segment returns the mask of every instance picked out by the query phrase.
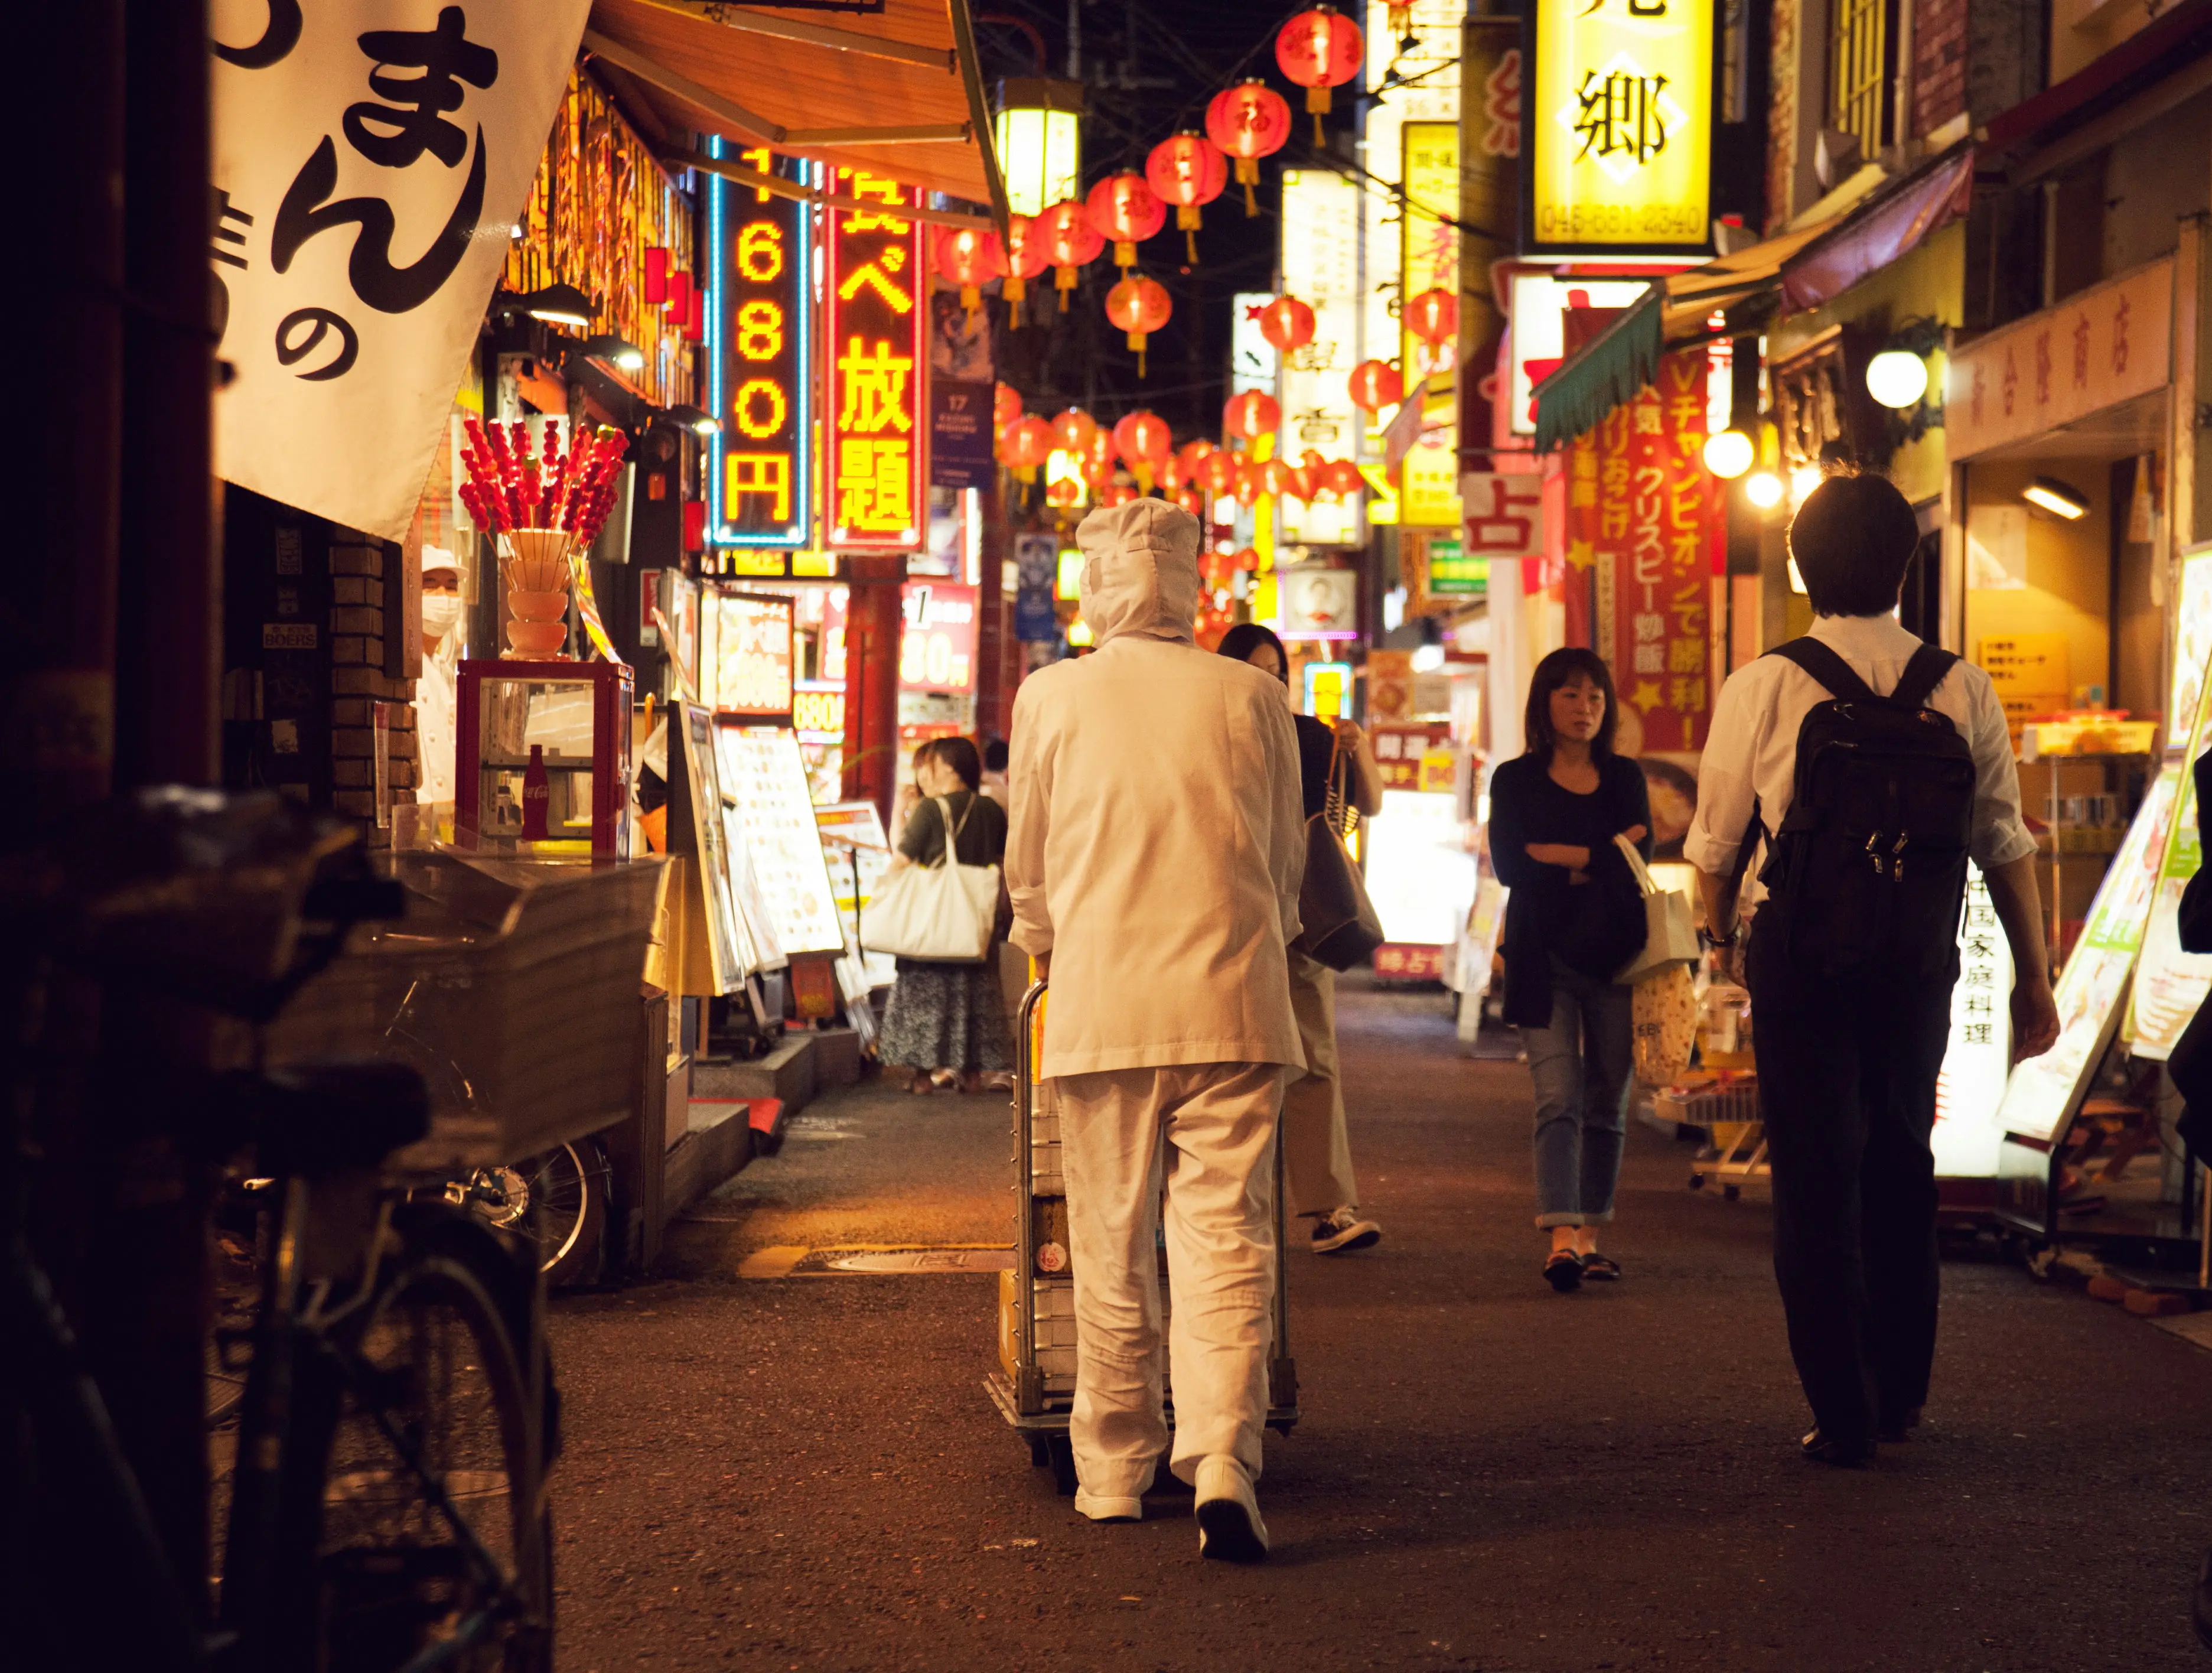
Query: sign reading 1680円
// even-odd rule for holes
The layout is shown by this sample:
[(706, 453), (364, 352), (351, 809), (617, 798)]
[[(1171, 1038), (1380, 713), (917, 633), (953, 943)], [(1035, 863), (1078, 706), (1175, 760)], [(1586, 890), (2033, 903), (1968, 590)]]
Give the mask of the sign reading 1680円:
[(827, 543), (835, 549), (920, 550), (924, 523), (924, 377), (927, 284), (917, 222), (895, 212), (914, 205), (916, 194), (887, 179), (840, 167), (834, 186), (840, 195), (884, 205), (881, 210), (835, 210), (830, 213), (826, 344), (829, 365)]
[[(710, 446), (723, 459), (715, 543), (749, 548), (804, 548), (811, 534), (814, 439), (809, 371), (812, 363), (811, 210), (806, 203), (717, 177), (709, 179), (709, 216), (716, 256), (708, 280), (716, 317), (709, 375), (709, 405), (722, 427)], [(757, 149), (741, 153), (744, 161), (762, 173), (799, 181), (809, 165)]]
[(1531, 72), (1524, 78), (1525, 155), (1531, 159), (1528, 246), (1531, 250), (1704, 248), (1709, 244), (1715, 0), (1547, 0), (1534, 9)]

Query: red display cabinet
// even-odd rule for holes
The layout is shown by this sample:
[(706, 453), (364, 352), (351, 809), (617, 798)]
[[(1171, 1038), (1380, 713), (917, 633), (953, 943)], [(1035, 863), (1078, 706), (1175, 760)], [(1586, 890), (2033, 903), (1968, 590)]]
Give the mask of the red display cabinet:
[(628, 810), (634, 672), (628, 664), (473, 658), (459, 663), (457, 691), (454, 837), (460, 848), (526, 852), (541, 839), (524, 836), (528, 802), (542, 789), (545, 841), (603, 856), (627, 859), (630, 855)]

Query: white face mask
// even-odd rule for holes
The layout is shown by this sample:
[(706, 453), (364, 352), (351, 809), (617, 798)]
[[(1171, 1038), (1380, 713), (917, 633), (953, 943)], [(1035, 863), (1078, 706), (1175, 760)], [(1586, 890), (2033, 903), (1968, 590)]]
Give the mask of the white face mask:
[(462, 614), (463, 602), (458, 594), (441, 593), (425, 593), (422, 599), (422, 619), (423, 630), (427, 635), (442, 639), (457, 625)]

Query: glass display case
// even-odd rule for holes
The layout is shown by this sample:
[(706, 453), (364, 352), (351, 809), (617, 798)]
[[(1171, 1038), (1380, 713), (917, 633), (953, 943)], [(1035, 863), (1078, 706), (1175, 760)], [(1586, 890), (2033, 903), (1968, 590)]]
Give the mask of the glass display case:
[(621, 663), (471, 659), (459, 664), (456, 717), (455, 842), (459, 848), (520, 853), (572, 853), (629, 858), (629, 790), (633, 669)]

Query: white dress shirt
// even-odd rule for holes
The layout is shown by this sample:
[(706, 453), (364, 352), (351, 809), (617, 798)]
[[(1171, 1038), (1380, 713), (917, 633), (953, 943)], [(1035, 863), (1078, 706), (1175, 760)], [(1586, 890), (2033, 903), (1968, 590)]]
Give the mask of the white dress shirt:
[[(1700, 871), (1722, 877), (1729, 874), (1752, 817), (1754, 796), (1767, 839), (1778, 830), (1791, 803), (1799, 731), (1808, 710), (1834, 695), (1786, 658), (1768, 654), (1730, 675), (1720, 693), (1699, 767), (1698, 806), (1682, 852)], [(2018, 776), (2002, 705), (1985, 671), (1961, 660), (1932, 692), (1928, 707), (1949, 717), (1969, 744), (1977, 771), (1977, 791), (1968, 850), (1984, 872), (2034, 852), (2035, 844), (2021, 818)], [(1885, 613), (1875, 617), (1817, 617), (1810, 634), (1840, 655), (1878, 696), (1893, 692), (1921, 641)]]

